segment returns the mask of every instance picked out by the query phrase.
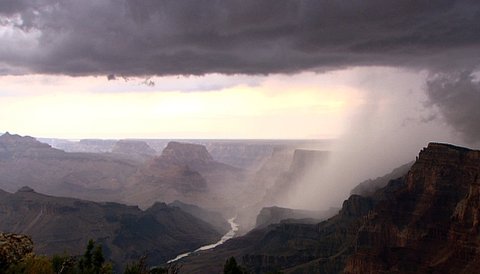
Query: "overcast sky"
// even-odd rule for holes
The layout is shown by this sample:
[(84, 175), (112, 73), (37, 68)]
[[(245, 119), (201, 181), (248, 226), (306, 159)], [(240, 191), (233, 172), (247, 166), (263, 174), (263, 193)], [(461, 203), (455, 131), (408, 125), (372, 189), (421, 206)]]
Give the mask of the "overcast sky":
[(421, 140), (429, 138), (475, 145), (480, 138), (480, 86), (477, 79), (480, 50), (480, 1), (367, 0), (353, 1), (307, 0), (303, 1), (211, 0), (182, 1), (140, 0), (1, 0), (0, 8), (0, 130), (45, 137), (81, 138), (86, 137), (115, 138), (133, 137), (186, 138), (335, 138), (348, 135), (357, 122), (365, 129), (388, 123), (391, 130), (413, 131)]

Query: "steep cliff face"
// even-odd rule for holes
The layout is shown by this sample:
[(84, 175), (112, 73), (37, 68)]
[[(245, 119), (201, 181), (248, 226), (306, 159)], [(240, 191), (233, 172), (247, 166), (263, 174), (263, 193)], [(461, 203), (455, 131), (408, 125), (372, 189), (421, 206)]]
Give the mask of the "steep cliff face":
[(196, 144), (175, 142), (169, 142), (165, 149), (162, 152), (160, 159), (172, 163), (186, 165), (190, 165), (194, 167), (208, 164), (214, 161), (212, 156), (208, 152), (205, 146)]
[(228, 242), (216, 250), (186, 260), (185, 272), (192, 273), (206, 269), (216, 269), (214, 260), (224, 259), (228, 256), (233, 256), (255, 274), (276, 270), (280, 270), (285, 273), (477, 273), (480, 266), (480, 240), (479, 236), (480, 212), (480, 151), (476, 151), (444, 144), (431, 143), (421, 151), (416, 161), (405, 176), (392, 180), (385, 186), (368, 197), (353, 195), (345, 201), (338, 215), (314, 225), (304, 224), (283, 223), (252, 231), (244, 236)]
[(389, 199), (382, 201), (368, 216), (359, 230), (355, 246), (356, 253), (347, 261), (345, 273), (378, 273), (395, 271), (399, 272), (424, 273), (430, 272), (437, 273), (471, 273), (480, 266), (480, 245), (478, 223), (480, 215), (479, 198), (480, 152), (443, 144), (431, 143), (422, 151), (406, 177), (405, 185), (390, 195)]

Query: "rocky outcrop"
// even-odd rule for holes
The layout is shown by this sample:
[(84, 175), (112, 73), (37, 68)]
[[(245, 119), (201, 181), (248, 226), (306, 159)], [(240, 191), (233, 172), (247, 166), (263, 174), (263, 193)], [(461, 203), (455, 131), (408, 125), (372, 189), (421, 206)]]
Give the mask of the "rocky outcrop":
[(277, 224), (283, 221), (293, 222), (300, 223), (317, 223), (326, 217), (326, 212), (315, 211), (295, 209), (286, 208), (274, 206), (275, 207), (266, 207), (262, 208), (256, 219), (256, 228), (262, 228), (267, 226), (271, 224)]
[(36, 157), (41, 156), (46, 154), (51, 155), (57, 153), (61, 153), (62, 151), (54, 149), (49, 145), (42, 143), (38, 141), (34, 138), (29, 136), (22, 137), (18, 135), (6, 132), (6, 133), (0, 136), (0, 161), (5, 161), (21, 157)]
[(184, 165), (189, 165), (193, 167), (201, 165), (207, 164), (214, 161), (212, 156), (208, 152), (205, 146), (196, 144), (188, 143), (173, 142), (169, 142), (165, 148), (162, 152), (161, 156), (161, 160), (172, 163)]
[(388, 198), (381, 201), (374, 210), (364, 221), (359, 230), (355, 245), (355, 253), (348, 259), (345, 270), (346, 273), (379, 273), (395, 271), (399, 272), (432, 273), (471, 273), (480, 266), (480, 240), (478, 240), (478, 220), (480, 215), (479, 196), (480, 152), (445, 144), (432, 143), (421, 151), (417, 160), (408, 173), (404, 186), (390, 193)]
[(158, 199), (167, 202), (172, 202), (177, 199), (206, 208), (211, 208), (215, 209), (232, 207), (242, 200), (241, 194), (244, 187), (241, 183), (244, 177), (244, 172), (237, 168), (215, 161), (203, 145), (174, 142), (169, 142), (160, 156), (156, 157), (149, 161), (137, 171), (126, 193), (126, 200), (131, 203), (137, 203), (144, 207), (149, 206)]
[(33, 242), (29, 236), (11, 233), (0, 233), (0, 271), (7, 268), (9, 265), (14, 264), (20, 261), (33, 253)]
[(363, 182), (359, 184), (351, 190), (350, 194), (352, 195), (357, 194), (355, 195), (369, 196), (373, 195), (379, 189), (384, 187), (392, 180), (403, 177), (407, 174), (414, 162), (410, 162), (392, 170), (390, 173), (375, 179), (370, 179)]

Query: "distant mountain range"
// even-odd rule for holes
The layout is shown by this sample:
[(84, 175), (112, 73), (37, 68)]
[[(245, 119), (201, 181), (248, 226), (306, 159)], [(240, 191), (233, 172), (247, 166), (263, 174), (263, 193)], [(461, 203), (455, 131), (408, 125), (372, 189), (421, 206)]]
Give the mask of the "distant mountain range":
[[(82, 140), (77, 142), (55, 139), (43, 139), (55, 145), (64, 142), (103, 152), (67, 152), (38, 141), (34, 138), (6, 133), (0, 137), (0, 188), (13, 192), (23, 185), (28, 185), (45, 194), (72, 197), (96, 201), (112, 201), (136, 205), (146, 208), (158, 201), (171, 202), (178, 200), (219, 211), (229, 217), (233, 216), (238, 207), (254, 203), (263, 199), (267, 188), (271, 188), (268, 192), (272, 204), (276, 202), (273, 197), (289, 191), (285, 184), (296, 185), (294, 176), (282, 183), (277, 179), (290, 170), (290, 175), (301, 170), (293, 167), (301, 161), (310, 161), (314, 153), (307, 150), (296, 150), (291, 147), (296, 144), (308, 145), (307, 141), (247, 141), (243, 144), (239, 141), (207, 141), (205, 145), (171, 141), (165, 144), (160, 154), (148, 144), (157, 144), (166, 140)], [(263, 162), (254, 170), (248, 170), (236, 167), (217, 161), (208, 150), (206, 144), (223, 159), (232, 158), (244, 163)], [(256, 215), (263, 205), (253, 209), (249, 222), (254, 222)], [(80, 151), (89, 151), (75, 147)], [(261, 148), (256, 152), (254, 147)]]
[(12, 192), (24, 185), (30, 185), (40, 192), (54, 195), (69, 196), (94, 200), (118, 200), (119, 192), (127, 184), (127, 180), (138, 168), (138, 163), (127, 158), (123, 158), (108, 154), (88, 153), (69, 153), (53, 148), (49, 145), (42, 143), (31, 137), (23, 137), (6, 133), (0, 137), (0, 188)]

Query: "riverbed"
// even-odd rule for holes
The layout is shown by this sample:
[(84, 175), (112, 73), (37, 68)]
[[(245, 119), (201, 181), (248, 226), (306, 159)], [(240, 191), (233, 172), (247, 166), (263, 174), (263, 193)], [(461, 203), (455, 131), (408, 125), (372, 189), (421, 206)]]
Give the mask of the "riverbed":
[(193, 251), (192, 251), (185, 253), (179, 255), (173, 259), (172, 259), (166, 262), (168, 263), (172, 263), (188, 256), (196, 252), (201, 251), (212, 249), (224, 243), (228, 240), (234, 237), (236, 233), (238, 230), (239, 225), (235, 222), (236, 217), (234, 217), (228, 220), (229, 225), (230, 224), (231, 228), (218, 242), (211, 244), (203, 246)]

